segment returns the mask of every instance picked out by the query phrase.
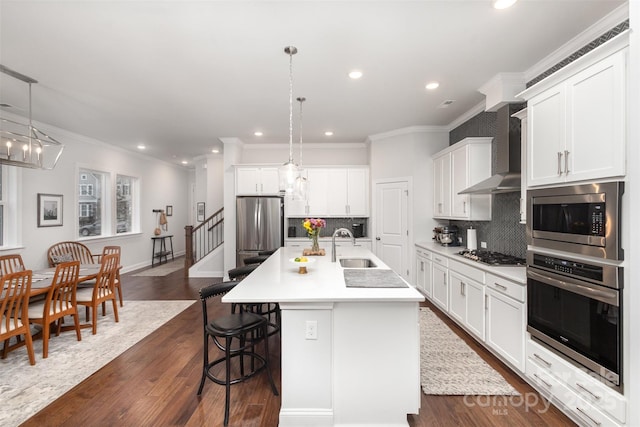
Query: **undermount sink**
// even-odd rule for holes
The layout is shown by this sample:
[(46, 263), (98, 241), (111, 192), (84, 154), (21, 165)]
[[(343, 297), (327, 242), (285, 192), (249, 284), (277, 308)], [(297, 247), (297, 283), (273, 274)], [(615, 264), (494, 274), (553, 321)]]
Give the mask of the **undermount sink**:
[(341, 258), (339, 261), (341, 266), (345, 268), (374, 268), (378, 266), (370, 259), (362, 258)]

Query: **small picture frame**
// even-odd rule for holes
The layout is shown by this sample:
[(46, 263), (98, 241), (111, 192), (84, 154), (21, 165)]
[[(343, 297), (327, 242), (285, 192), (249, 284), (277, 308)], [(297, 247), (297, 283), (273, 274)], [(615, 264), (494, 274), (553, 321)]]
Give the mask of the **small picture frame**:
[(171, 205), (167, 205), (165, 211), (166, 216), (172, 216), (173, 214), (173, 206)]
[(48, 227), (63, 226), (63, 196), (61, 195), (48, 194), (38, 193), (37, 196), (38, 222), (38, 227)]
[(197, 221), (199, 222), (203, 222), (205, 218), (205, 202), (197, 202), (197, 208), (196, 212), (197, 216)]

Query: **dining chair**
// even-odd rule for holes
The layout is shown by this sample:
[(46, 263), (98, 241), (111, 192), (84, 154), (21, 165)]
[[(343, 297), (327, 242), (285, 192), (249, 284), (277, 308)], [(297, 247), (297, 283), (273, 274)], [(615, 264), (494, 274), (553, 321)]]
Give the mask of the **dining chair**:
[(28, 309), (29, 323), (40, 325), (42, 329), (43, 345), (43, 358), (47, 358), (51, 324), (56, 321), (57, 325), (56, 336), (59, 335), (61, 328), (61, 320), (68, 315), (73, 316), (75, 330), (78, 341), (81, 341), (81, 335), (76, 300), (76, 292), (79, 274), (80, 261), (65, 262), (57, 265), (51, 286), (44, 300), (29, 304)]
[[(7, 357), (8, 352), (26, 344), (30, 364), (35, 365), (35, 359), (32, 338), (29, 326), (28, 317), (28, 302), (32, 279), (32, 270), (23, 271), (7, 274), (0, 277), (0, 341), (4, 341), (4, 346), (2, 356), (3, 359)], [(24, 335), (24, 341), (20, 341), (16, 344), (10, 347), (10, 338), (16, 336)]]
[(94, 255), (87, 246), (79, 242), (71, 241), (63, 241), (55, 244), (50, 247), (47, 252), (47, 256), (50, 267), (54, 267), (61, 262), (78, 261), (82, 264), (94, 264), (98, 262), (100, 255)]
[(4, 276), (6, 274), (17, 272), (25, 270), (24, 264), (20, 254), (9, 254), (0, 256), (0, 276)]
[(101, 261), (107, 254), (117, 254), (118, 258), (117, 262), (118, 266), (114, 280), (114, 287), (119, 299), (120, 306), (123, 307), (123, 296), (122, 292), (120, 271), (121, 267), (120, 265), (121, 255), (121, 246), (104, 246), (101, 256)]
[(110, 300), (112, 301), (115, 321), (119, 321), (118, 317), (117, 304), (114, 288), (114, 281), (118, 267), (118, 254), (109, 254), (102, 257), (101, 267), (96, 279), (96, 282), (92, 288), (82, 288), (77, 290), (76, 295), (76, 301), (78, 305), (82, 305), (86, 307), (86, 316), (88, 319), (88, 311), (92, 310), (92, 334), (96, 334), (97, 330), (97, 310), (99, 305)]
[[(199, 290), (203, 316), (203, 336), (204, 340), (203, 355), (203, 367), (201, 379), (197, 394), (200, 397), (207, 378), (216, 383), (225, 386), (225, 403), (224, 426), (228, 426), (230, 407), (230, 386), (248, 379), (263, 370), (267, 371), (269, 382), (274, 395), (278, 397), (278, 391), (270, 369), (267, 333), (267, 322), (265, 318), (254, 313), (242, 311), (209, 320), (207, 301), (214, 297), (223, 295), (236, 286), (238, 282), (223, 282), (207, 286)], [(209, 362), (209, 338), (224, 355), (213, 361)], [(240, 362), (240, 372), (233, 377), (231, 367), (233, 358)], [(255, 350), (255, 345), (261, 341), (264, 343), (264, 356), (259, 354)], [(251, 361), (251, 370), (245, 373), (243, 360), (247, 356)], [(224, 363), (224, 369), (213, 369)], [(254, 365), (254, 361), (259, 361), (258, 367)], [(238, 339), (238, 344), (233, 344), (234, 339)]]

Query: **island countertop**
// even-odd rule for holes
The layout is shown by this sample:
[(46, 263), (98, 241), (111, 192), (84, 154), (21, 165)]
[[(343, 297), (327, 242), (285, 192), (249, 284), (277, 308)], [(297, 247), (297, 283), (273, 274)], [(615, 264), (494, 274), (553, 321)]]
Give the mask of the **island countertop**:
[(408, 283), (406, 288), (350, 288), (346, 286), (343, 272), (345, 269), (339, 263), (340, 258), (369, 258), (376, 264), (376, 269), (389, 269), (386, 265), (370, 251), (363, 247), (337, 247), (337, 262), (331, 262), (331, 255), (329, 250), (326, 256), (311, 256), (315, 261), (307, 265), (307, 274), (298, 274), (299, 266), (289, 260), (301, 256), (299, 248), (281, 248), (272, 255), (238, 285), (223, 297), (222, 301), (229, 303), (254, 302), (304, 302), (373, 301), (424, 301), (424, 296)]

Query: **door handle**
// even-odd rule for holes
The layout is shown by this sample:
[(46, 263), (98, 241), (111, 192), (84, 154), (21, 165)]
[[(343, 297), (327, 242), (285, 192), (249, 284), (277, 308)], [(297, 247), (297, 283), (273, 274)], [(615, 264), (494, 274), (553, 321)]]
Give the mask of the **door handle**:
[(557, 161), (558, 169), (557, 169), (559, 177), (561, 174), (562, 176), (562, 165), (561, 167), (562, 152), (557, 152), (558, 157)]
[(566, 150), (564, 151), (565, 161), (564, 159), (565, 167), (565, 174), (568, 174), (569, 172), (568, 160), (569, 154), (570, 152)]
[(377, 242), (378, 241), (381, 240), (380, 237), (376, 237)]

